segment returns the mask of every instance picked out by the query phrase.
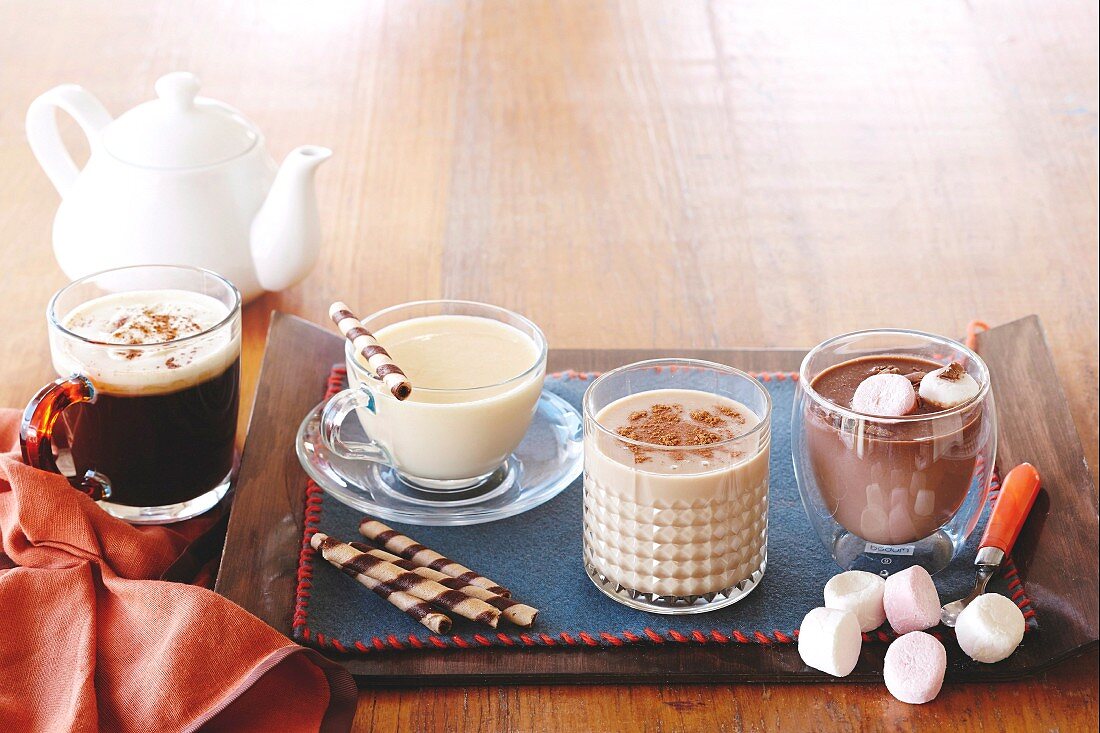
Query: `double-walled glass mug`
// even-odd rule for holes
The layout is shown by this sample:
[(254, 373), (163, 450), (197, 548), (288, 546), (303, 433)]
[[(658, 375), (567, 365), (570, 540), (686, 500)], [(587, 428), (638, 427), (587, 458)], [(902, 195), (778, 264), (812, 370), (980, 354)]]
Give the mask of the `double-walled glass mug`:
[(583, 398), (584, 440), (583, 550), (586, 573), (603, 593), (626, 606), (659, 614), (690, 614), (714, 610), (737, 602), (757, 586), (766, 571), (771, 404), (767, 390), (750, 375), (728, 366), (691, 359), (660, 359), (630, 364), (603, 374), (590, 385)]
[[(977, 353), (950, 339), (916, 331), (887, 329), (856, 332), (835, 337), (812, 349), (802, 362), (792, 420), (792, 445), (794, 466), (803, 505), (820, 540), (842, 568), (867, 570), (885, 575), (918, 563), (932, 573), (944, 568), (961, 549), (978, 522), (989, 488), (995, 459), (997, 423), (988, 369)], [(849, 407), (851, 387), (876, 370), (889, 369), (918, 381), (922, 374), (957, 362), (979, 385), (977, 396), (948, 410), (922, 410), (900, 417), (883, 417), (857, 412)], [(840, 399), (838, 390), (843, 382), (846, 399)]]
[(53, 367), (60, 378), (44, 388), (29, 402), (23, 417), (20, 437), (24, 461), (34, 467), (69, 475), (72, 484), (95, 499), (111, 514), (136, 524), (170, 523), (193, 517), (213, 507), (227, 492), (233, 463), (239, 396), (241, 296), (232, 284), (215, 273), (192, 267), (149, 265), (110, 270), (78, 279), (55, 294), (46, 311)]
[[(322, 410), (320, 432), (326, 448), (342, 458), (369, 460), (394, 471), (406, 489), (452, 499), (460, 491), (486, 497), (474, 490), (505, 486), (512, 477), (508, 459), (529, 428), (543, 387), (548, 346), (540, 329), (527, 318), (502, 308), (476, 302), (440, 300), (403, 304), (382, 310), (361, 320), (409, 377), (413, 392), (407, 399), (399, 401), (349, 342), (345, 349), (349, 388), (331, 398)], [(345, 421), (353, 413), (359, 420)]]

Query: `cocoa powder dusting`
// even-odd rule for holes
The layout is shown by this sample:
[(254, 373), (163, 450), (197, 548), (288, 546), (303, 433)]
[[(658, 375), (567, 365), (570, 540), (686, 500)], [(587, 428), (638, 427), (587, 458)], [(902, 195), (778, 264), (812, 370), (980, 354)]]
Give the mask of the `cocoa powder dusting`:
[[(618, 428), (616, 432), (623, 438), (653, 445), (675, 447), (711, 445), (736, 437), (736, 432), (729, 427), (730, 420), (743, 424), (746, 419), (735, 410), (723, 405), (716, 406), (715, 410), (725, 417), (706, 410), (692, 410), (685, 420), (683, 405), (658, 403), (648, 409), (632, 412), (628, 418), (630, 424)], [(639, 464), (652, 460), (651, 449), (638, 445), (627, 444), (627, 448), (634, 454), (634, 463)], [(668, 455), (675, 460), (683, 460), (689, 452), (704, 458), (713, 458), (713, 450), (705, 447), (690, 451), (674, 450)]]
[(735, 409), (725, 405), (719, 405), (715, 408), (720, 414), (734, 421), (739, 424), (745, 424), (746, 421), (744, 416), (740, 412)]
[(151, 308), (145, 308), (135, 317), (121, 313), (110, 325), (112, 329), (111, 338), (118, 343), (140, 345), (170, 342), (182, 337), (200, 332), (203, 328), (194, 319), (186, 315), (159, 313)]
[[(114, 343), (133, 345), (148, 345), (166, 343), (203, 331), (202, 325), (189, 315), (178, 313), (163, 313), (152, 307), (145, 307), (120, 313), (108, 324), (111, 329), (110, 338)], [(174, 356), (165, 360), (164, 367), (170, 370), (182, 368), (185, 364)], [(143, 355), (139, 349), (120, 352), (125, 359), (133, 360)]]

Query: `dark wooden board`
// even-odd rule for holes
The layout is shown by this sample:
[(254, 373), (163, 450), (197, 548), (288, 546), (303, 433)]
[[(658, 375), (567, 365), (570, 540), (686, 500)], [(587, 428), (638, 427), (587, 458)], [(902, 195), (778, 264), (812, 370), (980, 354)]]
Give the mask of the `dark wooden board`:
[[(1097, 644), (1097, 515), (1091, 478), (1037, 318), (1031, 317), (989, 330), (980, 337), (979, 348), (991, 366), (1000, 424), (999, 465), (1010, 466), (1027, 459), (1043, 473), (1044, 491), (1014, 553), (1041, 621), (1040, 643), (1029, 643), (1005, 663), (967, 668), (954, 674), (961, 679), (1010, 679), (1032, 674)], [(332, 364), (342, 360), (342, 341), (335, 334), (295, 317), (277, 313), (273, 317), (243, 457), (216, 590), (284, 633), (290, 633), (306, 480), (294, 454), (293, 441), (300, 420), (319, 399)], [(350, 656), (334, 655), (365, 685), (391, 685), (543, 683), (584, 683), (740, 680), (834, 681), (802, 665), (794, 646), (665, 644), (605, 649), (462, 650), (384, 653)], [(750, 371), (796, 371), (804, 349), (679, 350), (675, 354), (726, 362)], [(551, 350), (548, 369), (600, 370), (662, 354), (653, 350)], [(853, 680), (880, 678), (884, 645), (866, 645)]]

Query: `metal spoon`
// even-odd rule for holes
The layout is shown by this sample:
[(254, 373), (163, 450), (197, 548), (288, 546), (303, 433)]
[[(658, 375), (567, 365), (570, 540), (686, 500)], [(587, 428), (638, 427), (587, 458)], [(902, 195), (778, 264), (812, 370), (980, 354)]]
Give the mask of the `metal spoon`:
[(963, 598), (944, 605), (941, 610), (941, 622), (948, 627), (954, 627), (959, 615), (968, 604), (984, 592), (989, 581), (998, 569), (1013, 545), (1037, 497), (1040, 487), (1040, 478), (1038, 472), (1031, 464), (1021, 463), (1006, 476), (981, 542), (975, 561), (977, 568), (976, 584), (970, 594)]

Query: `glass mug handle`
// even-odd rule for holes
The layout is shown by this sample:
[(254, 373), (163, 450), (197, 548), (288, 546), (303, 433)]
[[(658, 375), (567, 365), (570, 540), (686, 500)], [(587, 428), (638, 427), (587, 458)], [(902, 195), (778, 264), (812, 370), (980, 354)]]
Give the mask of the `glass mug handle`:
[(368, 436), (366, 441), (345, 441), (341, 436), (342, 425), (347, 416), (359, 408), (365, 409), (377, 414), (376, 404), (374, 395), (364, 388), (351, 388), (342, 391), (331, 398), (323, 408), (320, 421), (320, 432), (322, 441), (327, 450), (342, 458), (369, 460), (392, 466), (392, 461), (384, 448)]
[[(65, 409), (76, 403), (95, 403), (96, 393), (93, 384), (84, 376), (74, 375), (67, 378), (58, 379), (40, 390), (29, 403), (24, 411), (20, 427), (20, 442), (23, 461), (33, 468), (60, 474), (53, 451), (53, 433), (57, 420)], [(108, 477), (93, 470), (89, 470), (82, 476), (67, 477), (72, 486), (97, 501), (111, 496), (111, 488)]]

